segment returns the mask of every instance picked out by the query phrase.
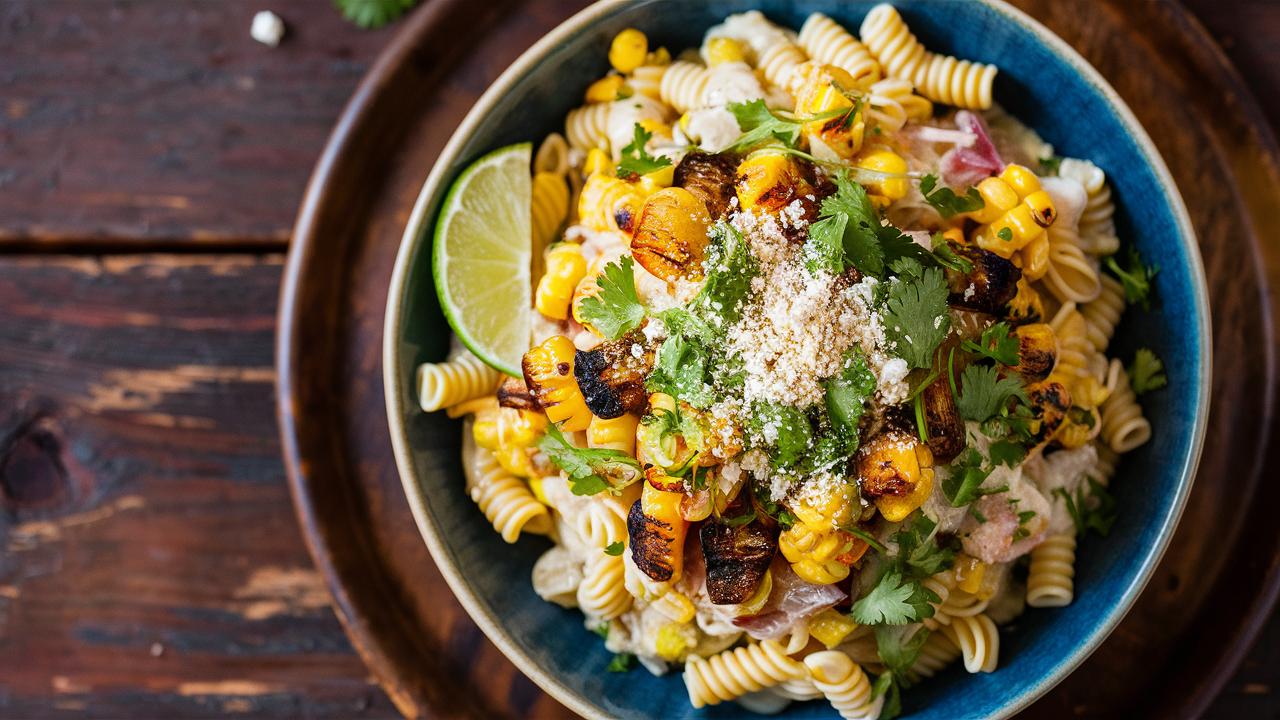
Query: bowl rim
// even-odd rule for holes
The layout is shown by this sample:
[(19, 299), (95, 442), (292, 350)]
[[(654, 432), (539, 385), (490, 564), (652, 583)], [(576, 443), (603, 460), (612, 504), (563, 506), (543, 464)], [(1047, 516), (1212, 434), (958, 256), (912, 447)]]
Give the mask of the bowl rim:
[[(459, 568), (452, 564), (439, 529), (430, 518), (402, 418), (412, 393), (402, 392), (399, 332), (410, 260), (421, 242), (433, 242), (422, 232), (427, 223), (426, 210), (433, 197), (444, 190), (445, 175), (468, 138), (481, 126), (499, 99), (524, 76), (533, 70), (552, 49), (633, 0), (598, 0), (554, 28), (518, 57), (489, 87), (464, 118), (441, 151), (413, 207), (399, 247), (389, 287), (383, 334), (383, 375), (389, 426), (399, 476), (418, 529), (448, 586), (483, 632), (525, 675), (575, 713), (584, 717), (612, 717), (602, 707), (578, 693), (529, 657), (473, 593)], [(1067, 42), (1026, 13), (1003, 0), (979, 0), (1033, 34), (1100, 91), (1141, 149), (1172, 209), (1180, 240), (1188, 257), (1199, 339), (1199, 359), (1202, 369), (1192, 431), (1191, 451), (1180, 470), (1171, 520), (1162, 527), (1150, 557), (1103, 622), (1092, 629), (1087, 640), (1058, 661), (1054, 669), (1018, 697), (1011, 698), (993, 718), (1007, 718), (1024, 709), (1059, 683), (1093, 653), (1130, 611), (1162, 559), (1182, 515), (1199, 466), (1207, 426), (1212, 369), (1211, 334), (1207, 281), (1197, 238), (1186, 205), (1160, 152), (1127, 104), (1095, 68)]]

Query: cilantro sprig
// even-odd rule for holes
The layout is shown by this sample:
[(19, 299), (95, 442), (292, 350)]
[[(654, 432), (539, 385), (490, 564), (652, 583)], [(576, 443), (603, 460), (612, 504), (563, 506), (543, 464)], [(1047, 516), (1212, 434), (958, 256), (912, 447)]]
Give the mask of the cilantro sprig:
[(1167, 378), (1163, 371), (1164, 367), (1162, 362), (1149, 348), (1141, 348), (1136, 351), (1134, 362), (1127, 369), (1131, 386), (1136, 394), (1140, 395), (1167, 385)]
[(578, 448), (570, 444), (556, 425), (552, 423), (547, 426), (546, 434), (536, 445), (552, 462), (567, 473), (571, 492), (575, 495), (595, 495), (602, 492), (615, 493), (640, 479), (641, 475), (640, 463), (623, 451), (609, 449), (588, 449)]
[(1008, 485), (986, 490), (981, 487), (994, 470), (996, 465), (984, 465), (982, 456), (975, 448), (969, 447), (952, 464), (950, 477), (942, 481), (943, 492), (953, 507), (958, 508), (972, 504), (983, 496), (1008, 491)]
[(916, 260), (902, 257), (892, 267), (898, 274), (898, 281), (889, 287), (882, 315), (886, 338), (896, 344), (897, 354), (915, 368), (929, 368), (932, 364), (934, 351), (946, 337), (950, 328), (949, 309), (947, 303), (949, 289), (942, 271), (936, 268), (925, 268)]
[(1149, 265), (1144, 262), (1138, 249), (1130, 244), (1127, 260), (1128, 268), (1121, 268), (1113, 255), (1104, 259), (1104, 264), (1121, 283), (1124, 289), (1126, 298), (1129, 303), (1141, 305), (1144, 311), (1149, 311), (1150, 307), (1152, 287), (1151, 281), (1160, 272), (1160, 266), (1156, 264)]
[(1072, 517), (1078, 535), (1083, 535), (1090, 529), (1095, 530), (1099, 535), (1106, 536), (1118, 516), (1115, 499), (1109, 494), (1105, 486), (1091, 476), (1086, 478), (1089, 486), (1088, 492), (1083, 484), (1077, 487), (1075, 499), (1063, 488), (1058, 488), (1053, 492), (1064, 500), (1068, 513)]
[(845, 358), (843, 371), (825, 381), (825, 403), (833, 425), (852, 438), (856, 438), (858, 426), (865, 408), (865, 404), (874, 394), (877, 384), (877, 380), (862, 352), (856, 346)]
[(618, 653), (612, 659), (605, 669), (609, 672), (619, 673), (628, 672), (636, 667), (638, 663), (636, 656), (631, 653)]
[(983, 423), (1001, 411), (1010, 399), (1016, 398), (1025, 404), (1029, 402), (1019, 379), (1015, 377), (1000, 378), (997, 369), (991, 366), (974, 365), (966, 367), (961, 377), (959, 394), (956, 399), (957, 408), (963, 418), (974, 422)]
[(615, 340), (640, 326), (646, 314), (646, 309), (638, 296), (633, 273), (634, 264), (630, 255), (624, 255), (619, 261), (607, 264), (598, 282), (600, 290), (598, 295), (584, 298), (581, 304), (581, 315), (608, 340)]
[(926, 202), (935, 208), (944, 219), (949, 219), (960, 214), (977, 211), (985, 207), (985, 202), (975, 187), (970, 187), (965, 195), (958, 195), (948, 187), (938, 187), (938, 177), (928, 173), (920, 181), (919, 188)]
[(729, 103), (726, 107), (734, 116), (743, 135), (724, 151), (731, 152), (743, 152), (771, 140), (778, 140), (791, 149), (797, 146), (803, 126), (807, 123), (826, 120), (843, 115), (854, 116), (858, 109), (857, 104), (852, 108), (839, 108), (809, 117), (799, 117), (793, 114), (769, 109), (763, 99), (744, 103)]
[(633, 141), (622, 149), (622, 158), (617, 168), (617, 177), (628, 179), (655, 172), (672, 165), (670, 159), (661, 156), (655, 157), (648, 154), (645, 148), (652, 136), (651, 132), (646, 131), (640, 123), (636, 123), (634, 127), (634, 134)]
[(911, 522), (892, 537), (898, 548), (898, 554), (892, 559), (885, 559), (879, 571), (876, 584), (869, 593), (852, 606), (849, 617), (862, 624), (902, 625), (934, 616), (934, 609), (929, 603), (942, 602), (938, 595), (922, 585), (919, 581), (954, 566), (954, 552), (949, 548), (938, 547), (935, 538), (937, 524), (918, 511)]
[(1018, 337), (1013, 334), (1008, 324), (1004, 322), (999, 322), (984, 330), (978, 343), (968, 340), (963, 341), (962, 348), (969, 351), (992, 359), (1007, 366), (1017, 366), (1020, 361), (1020, 342)]

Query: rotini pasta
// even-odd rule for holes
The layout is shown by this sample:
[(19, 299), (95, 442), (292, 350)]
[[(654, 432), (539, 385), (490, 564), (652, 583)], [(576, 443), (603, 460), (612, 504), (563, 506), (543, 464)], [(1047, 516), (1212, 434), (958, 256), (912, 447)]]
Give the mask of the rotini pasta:
[(613, 107), (613, 103), (596, 103), (586, 105), (570, 112), (566, 120), (566, 137), (570, 147), (585, 150), (599, 148), (607, 153), (611, 151), (608, 130), (609, 115)]
[(462, 354), (457, 360), (440, 363), (425, 363), (419, 366), (417, 374), (419, 402), (424, 411), (431, 412), (493, 394), (501, 379), (502, 375), (469, 352)]
[(864, 20), (860, 30), (861, 40), (876, 57), (885, 76), (911, 81), (919, 92), (931, 101), (968, 109), (989, 109), (992, 103), (992, 84), (998, 71), (995, 66), (958, 60), (954, 57), (939, 55), (929, 52), (918, 42), (898, 13), (891, 5), (881, 4), (874, 7)]
[(515, 543), (522, 531), (537, 534), (547, 534), (551, 528), (550, 516), (546, 507), (535, 498), (526, 483), (510, 474), (490, 454), (485, 453), (488, 457), (477, 464), (475, 484), (470, 488), (471, 498), (507, 543)]
[(610, 620), (618, 617), (631, 608), (633, 598), (624, 585), (624, 574), (623, 561), (621, 557), (599, 553), (586, 563), (583, 572), (584, 578), (577, 591), (577, 605), (590, 618), (600, 620)]
[(1074, 592), (1074, 567), (1077, 542), (1074, 534), (1058, 534), (1049, 536), (1031, 552), (1030, 570), (1027, 582), (1027, 604), (1032, 607), (1061, 607), (1071, 603)]
[(1101, 276), (1095, 261), (1086, 256), (1080, 246), (1078, 234), (1070, 227), (1056, 225), (1048, 230), (1048, 263), (1044, 283), (1053, 295), (1063, 302), (1086, 303), (1097, 299), (1101, 292)]
[(602, 549), (616, 542), (625, 542), (627, 535), (626, 520), (606, 506), (598, 502), (589, 502), (574, 518), (575, 527), (579, 535), (589, 547)]
[(806, 657), (804, 663), (809, 670), (816, 688), (820, 690), (845, 720), (869, 720), (878, 717), (884, 701), (884, 694), (872, 700), (871, 684), (863, 670), (846, 655), (836, 651), (820, 651)]
[(925, 641), (915, 663), (911, 667), (909, 674), (912, 680), (932, 677), (961, 656), (961, 650), (942, 632), (931, 632)]
[(1152, 432), (1150, 424), (1144, 416), (1135, 394), (1131, 387), (1127, 372), (1119, 359), (1112, 359), (1109, 369), (1107, 386), (1110, 390), (1109, 397), (1101, 404), (1101, 439), (1116, 453), (1121, 454), (1131, 451), (1149, 440)]
[(659, 96), (661, 101), (671, 106), (679, 113), (684, 113), (704, 107), (706, 89), (710, 73), (705, 66), (689, 62), (677, 60), (668, 67), (662, 76), (659, 88)]
[(797, 70), (808, 58), (800, 47), (788, 40), (780, 39), (767, 47), (759, 54), (758, 67), (769, 83), (777, 87), (791, 91), (792, 82)]
[(1079, 242), (1082, 249), (1091, 255), (1100, 256), (1112, 254), (1119, 249), (1119, 240), (1115, 233), (1113, 218), (1115, 209), (1110, 188), (1106, 181), (1105, 173), (1090, 161), (1067, 158), (1060, 163), (1059, 175), (1077, 180), (1084, 186), (1088, 197), (1087, 203), (1079, 222)]
[(875, 83), (870, 87), (867, 102), (867, 115), (873, 121), (873, 125), (884, 130), (897, 131), (910, 120), (920, 121), (932, 115), (933, 107), (929, 100), (914, 93), (910, 81), (889, 78)]
[(1086, 324), (1089, 340), (1097, 352), (1102, 353), (1107, 350), (1126, 305), (1126, 300), (1123, 287), (1120, 282), (1103, 273), (1101, 277), (1101, 292), (1097, 298), (1082, 305), (1080, 309)]
[(838, 67), (849, 73), (856, 81), (873, 83), (881, 79), (879, 64), (872, 56), (871, 51), (844, 28), (830, 18), (820, 13), (814, 13), (806, 20), (799, 34), (799, 45), (809, 57), (816, 61)]
[(627, 80), (627, 84), (634, 92), (656, 100), (662, 100), (661, 87), (662, 80), (668, 68), (666, 65), (646, 65), (637, 68)]
[(532, 225), (535, 243), (533, 252), (541, 253), (542, 249), (559, 237), (561, 227), (567, 217), (569, 209), (570, 189), (563, 175), (552, 172), (539, 172), (533, 176), (532, 187)]
[(801, 680), (809, 674), (804, 665), (786, 656), (777, 642), (766, 640), (759, 643), (725, 651), (706, 659), (690, 658), (685, 668), (684, 677), (691, 703), (695, 709), (718, 704), (787, 680)]
[(955, 616), (952, 623), (941, 628), (940, 632), (946, 636), (960, 651), (966, 670), (971, 673), (983, 672), (988, 673), (994, 672), (997, 666), (999, 650), (999, 634), (994, 622), (985, 613), (971, 616)]

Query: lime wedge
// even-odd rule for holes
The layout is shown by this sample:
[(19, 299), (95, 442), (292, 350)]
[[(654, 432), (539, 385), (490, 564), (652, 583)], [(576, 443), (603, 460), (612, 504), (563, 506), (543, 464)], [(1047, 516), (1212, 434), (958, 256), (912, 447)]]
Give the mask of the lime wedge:
[(448, 321), (463, 343), (484, 362), (509, 375), (521, 376), (521, 360), (530, 343), (531, 271), (531, 143), (521, 143), (497, 150), (472, 163), (455, 182), (444, 201), (436, 223), (433, 260), (435, 284)]

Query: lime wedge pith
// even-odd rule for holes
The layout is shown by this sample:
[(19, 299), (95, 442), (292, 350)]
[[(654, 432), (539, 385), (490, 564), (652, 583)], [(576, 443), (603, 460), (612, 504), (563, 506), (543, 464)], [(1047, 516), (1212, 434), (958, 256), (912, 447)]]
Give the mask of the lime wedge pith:
[(448, 321), (463, 343), (484, 362), (509, 375), (521, 376), (521, 359), (530, 341), (531, 255), (531, 143), (521, 143), (496, 150), (474, 162), (454, 182), (438, 213), (434, 240), (433, 271), (439, 298)]

